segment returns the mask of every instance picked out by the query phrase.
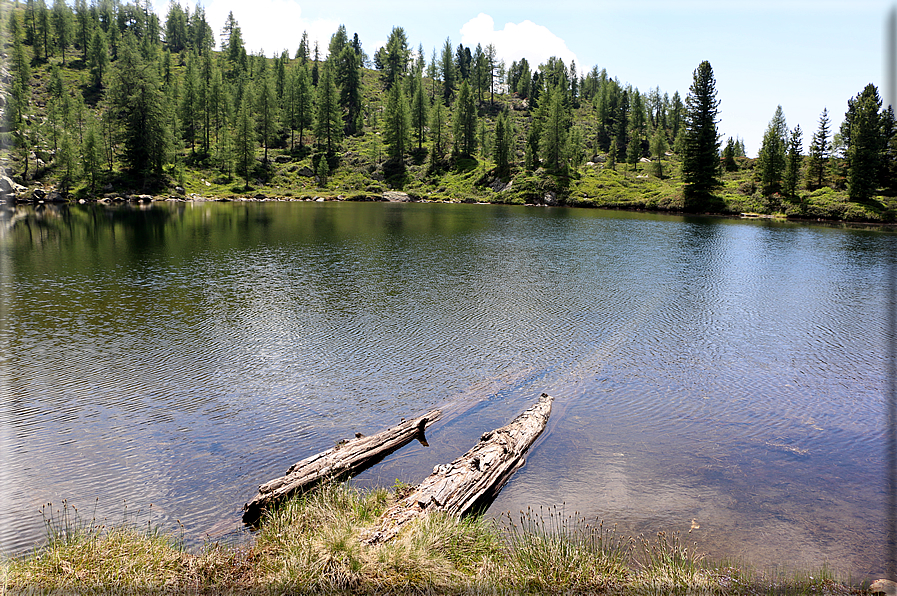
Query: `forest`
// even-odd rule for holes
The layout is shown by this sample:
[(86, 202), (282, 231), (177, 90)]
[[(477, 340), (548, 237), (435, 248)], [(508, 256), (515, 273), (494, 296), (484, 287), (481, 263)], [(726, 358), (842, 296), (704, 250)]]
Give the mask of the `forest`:
[(4, 42), (2, 162), (20, 200), (108, 200), (140, 195), (171, 197), (381, 200), (385, 191), (403, 191), (410, 200), (461, 201), (586, 206), (881, 222), (894, 221), (894, 192), (897, 187), (897, 140), (893, 108), (883, 106), (877, 87), (871, 83), (848, 101), (840, 127), (824, 106), (817, 129), (805, 138), (799, 126), (789, 130), (781, 105), (772, 116), (756, 159), (746, 157), (742, 140), (717, 136), (718, 103), (712, 66), (706, 61), (697, 66), (685, 96), (656, 88), (641, 91), (595, 65), (587, 71), (554, 57), (539, 65), (497, 59), (496, 47), (454, 45), (448, 36), (442, 48), (414, 48), (402, 26), (393, 27), (386, 44), (368, 54), (359, 37), (340, 25), (324, 48), (303, 32), (295, 48), (271, 57), (247, 52), (238, 20), (232, 12), (218, 30), (209, 23), (201, 4), (190, 10), (173, 1), (163, 19), (145, 0), (75, 0), (72, 6), (64, 0), (4, 3), (0, 22)]

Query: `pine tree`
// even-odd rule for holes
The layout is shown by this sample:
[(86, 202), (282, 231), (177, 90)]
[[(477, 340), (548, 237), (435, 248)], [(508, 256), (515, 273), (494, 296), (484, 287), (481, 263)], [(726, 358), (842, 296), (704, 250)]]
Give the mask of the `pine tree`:
[(270, 74), (258, 80), (256, 92), (256, 117), (258, 125), (258, 136), (261, 140), (264, 147), (264, 166), (268, 167), (268, 153), (270, 145), (274, 143), (279, 131), (279, 114), (275, 82)]
[(110, 93), (116, 117), (122, 128), (124, 147), (124, 160), (128, 168), (139, 173), (153, 172), (160, 173), (169, 153), (169, 130), (165, 119), (166, 103), (160, 85), (157, 68), (145, 63), (137, 48), (137, 42), (130, 30), (121, 44), (120, 56), (116, 63), (115, 75)]
[(334, 154), (340, 142), (343, 128), (342, 116), (340, 112), (338, 91), (333, 80), (333, 74), (329, 62), (325, 62), (322, 71), (317, 92), (317, 112), (315, 124), (315, 134), (319, 144), (324, 143), (326, 155), (330, 156)]
[(87, 121), (83, 141), (81, 153), (82, 157), (82, 168), (83, 174), (89, 181), (90, 194), (95, 194), (98, 180), (100, 175), (103, 163), (102, 149), (100, 145), (100, 136), (97, 130), (97, 124), (94, 118), (90, 117)]
[(193, 154), (195, 152), (196, 139), (199, 133), (201, 115), (199, 101), (199, 90), (200, 84), (196, 64), (198, 59), (195, 53), (191, 52), (187, 59), (186, 68), (184, 76), (180, 108), (180, 116), (183, 126), (184, 139), (189, 145)]
[(733, 171), (737, 170), (737, 164), (735, 160), (736, 152), (736, 143), (732, 137), (728, 137), (726, 146), (723, 150), (722, 156), (723, 160), (723, 164), (726, 171)]
[(292, 131), (296, 130), (299, 134), (299, 146), (303, 146), (303, 134), (306, 129), (310, 128), (313, 122), (313, 92), (307, 69), (304, 65), (296, 64), (293, 68), (289, 81), (288, 90), (288, 121), (291, 132), (291, 150), (293, 146)]
[(414, 130), (418, 145), (418, 150), (421, 150), (425, 134), (428, 121), (429, 103), (424, 90), (423, 80), (420, 71), (417, 75), (415, 88), (411, 110), (411, 124)]
[(792, 132), (789, 140), (783, 184), (783, 189), (785, 196), (792, 198), (796, 197), (799, 181), (801, 162), (802, 140), (802, 132), (798, 124)]
[(819, 127), (813, 135), (809, 150), (807, 170), (807, 178), (806, 185), (809, 190), (820, 188), (824, 185), (827, 168), (826, 166), (829, 155), (830, 146), (828, 138), (830, 133), (830, 122), (826, 107), (820, 116), (819, 123)]
[(397, 160), (402, 160), (407, 150), (407, 145), (410, 137), (411, 121), (406, 97), (401, 84), (396, 84), (390, 89), (386, 108), (384, 126), (384, 139), (388, 147), (388, 152), (390, 157)]
[(463, 81), (460, 88), (454, 121), (454, 130), (455, 148), (458, 153), (465, 157), (471, 157), (475, 155), (477, 147), (476, 133), (477, 129), (477, 114), (473, 96), (467, 81)]
[(763, 194), (769, 196), (782, 190), (782, 184), (786, 163), (787, 128), (781, 106), (778, 107), (765, 132), (758, 156), (758, 173)]
[(54, 0), (53, 6), (52, 19), (53, 27), (56, 38), (56, 45), (61, 50), (62, 56), (62, 65), (65, 66), (66, 62), (66, 50), (72, 44), (74, 35), (71, 9), (64, 0)]
[(63, 130), (60, 136), (59, 147), (55, 156), (56, 168), (60, 190), (63, 194), (67, 194), (76, 178), (77, 174), (77, 167), (78, 163), (75, 156), (75, 152), (73, 140), (69, 131)]
[(92, 83), (94, 87), (99, 88), (103, 87), (105, 77), (110, 65), (108, 42), (106, 36), (101, 27), (97, 27), (94, 31), (90, 46), (88, 64), (90, 70)]
[(440, 71), (442, 76), (443, 86), (443, 101), (447, 107), (454, 94), (455, 82), (455, 67), (452, 55), (452, 48), (450, 39), (446, 38), (441, 55), (440, 66)]
[(239, 172), (245, 178), (245, 188), (249, 189), (249, 183), (255, 161), (256, 135), (256, 127), (251, 111), (252, 97), (248, 88), (244, 93), (238, 109), (234, 139), (235, 155)]
[(654, 157), (654, 174), (659, 178), (663, 179), (663, 172), (662, 161), (668, 148), (665, 133), (662, 127), (657, 127), (655, 131), (651, 144), (651, 153)]
[(430, 132), (432, 147), (432, 161), (440, 161), (447, 151), (448, 137), (446, 130), (446, 110), (441, 100), (435, 102), (431, 114)]
[(711, 64), (704, 60), (693, 73), (693, 80), (686, 98), (684, 118), (684, 130), (685, 134), (682, 159), (682, 178), (685, 185), (683, 191), (685, 202), (684, 208), (688, 211), (701, 209), (713, 190), (721, 185), (719, 174), (719, 144), (716, 124), (719, 102), (716, 98), (716, 87)]
[(615, 137), (611, 142), (609, 150), (607, 156), (606, 167), (610, 168), (611, 170), (615, 170), (616, 162), (616, 155), (618, 151), (617, 143)]
[(508, 176), (510, 169), (510, 153), (511, 149), (510, 145), (511, 135), (509, 134), (508, 119), (505, 111), (501, 111), (496, 121), (495, 130), (494, 148), (493, 153), (496, 164), (496, 174), (501, 177)]
[(851, 201), (861, 201), (869, 199), (877, 189), (879, 180), (879, 167), (882, 152), (884, 148), (881, 135), (881, 117), (879, 113), (882, 103), (875, 85), (869, 84), (855, 97), (848, 101), (849, 108), (841, 132), (847, 146), (848, 190)]
[(563, 85), (557, 85), (550, 93), (548, 102), (546, 102), (548, 108), (546, 118), (542, 127), (542, 136), (540, 142), (540, 154), (548, 169), (558, 174), (566, 173), (568, 130), (570, 126), (570, 117), (565, 106)]
[(362, 129), (361, 71), (360, 57), (348, 42), (335, 57), (335, 82), (340, 90), (340, 104), (345, 114), (345, 122), (344, 131), (347, 136), (355, 135)]

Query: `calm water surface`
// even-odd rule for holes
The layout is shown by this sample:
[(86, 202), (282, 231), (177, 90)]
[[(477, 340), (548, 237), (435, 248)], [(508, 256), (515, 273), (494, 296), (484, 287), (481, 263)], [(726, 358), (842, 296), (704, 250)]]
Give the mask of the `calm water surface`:
[(883, 573), (884, 535), (883, 451), (886, 356), (886, 273), (897, 239), (890, 231), (594, 211), (469, 205), (301, 203), (176, 203), (145, 208), (68, 207), (6, 211), (0, 221), (0, 456), (0, 552), (21, 553), (44, 540), (41, 505), (66, 499), (84, 514), (119, 522), (125, 515), (175, 531), (180, 519), (189, 542), (244, 540), (239, 509), (261, 482), (282, 474), (290, 464), (357, 432), (373, 433), (404, 417), (440, 406), (447, 416), (428, 432), (429, 448), (411, 444), (355, 480), (362, 487), (416, 481), (472, 446), (482, 432), (505, 423), (545, 391), (557, 396), (550, 426), (488, 513), (555, 505), (615, 524), (625, 534), (680, 531), (712, 557), (744, 558), (760, 566), (828, 564), (858, 579)]

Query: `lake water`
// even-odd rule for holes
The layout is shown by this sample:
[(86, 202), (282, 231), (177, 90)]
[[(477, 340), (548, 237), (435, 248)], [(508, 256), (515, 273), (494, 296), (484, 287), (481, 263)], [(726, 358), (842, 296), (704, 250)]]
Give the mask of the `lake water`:
[(883, 479), (887, 350), (887, 270), (897, 247), (897, 235), (887, 230), (586, 210), (470, 205), (235, 202), (231, 203), (157, 203), (144, 208), (92, 206), (17, 208), (0, 219), (0, 503), (0, 552), (21, 553), (44, 540), (41, 505), (72, 503), (86, 516), (118, 522), (125, 516), (184, 533), (189, 543), (245, 540), (239, 509), (261, 482), (282, 474), (291, 464), (359, 431), (368, 434), (437, 406), (447, 414), (428, 431), (429, 448), (410, 444), (355, 480), (362, 487), (416, 481), (470, 448), (482, 432), (506, 423), (545, 391), (557, 396), (549, 427), (488, 512), (494, 516), (532, 506), (556, 506), (613, 523), (626, 535), (679, 531), (713, 558), (747, 559), (760, 567), (828, 564), (855, 579), (878, 576), (884, 569), (886, 492)]

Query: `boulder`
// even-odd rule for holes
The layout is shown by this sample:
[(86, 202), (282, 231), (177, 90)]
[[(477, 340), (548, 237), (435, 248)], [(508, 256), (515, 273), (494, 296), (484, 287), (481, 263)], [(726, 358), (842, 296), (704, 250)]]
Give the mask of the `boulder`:
[(544, 194), (543, 199), (543, 204), (550, 206), (555, 206), (558, 204), (557, 200), (557, 196), (555, 192), (549, 191)]
[(411, 200), (408, 194), (404, 192), (396, 191), (385, 191), (382, 196), (384, 201), (393, 202), (410, 202)]
[(291, 157), (287, 155), (279, 155), (274, 158), (275, 163), (283, 164), (288, 163), (292, 161)]
[(314, 173), (312, 169), (308, 166), (304, 166), (297, 171), (298, 175), (306, 177), (313, 177)]
[(0, 176), (0, 198), (7, 200), (13, 199), (17, 195), (25, 191), (27, 189), (23, 186), (18, 184), (7, 176)]
[(52, 191), (46, 195), (46, 200), (53, 203), (61, 203), (66, 201), (65, 197), (60, 192), (56, 191)]

